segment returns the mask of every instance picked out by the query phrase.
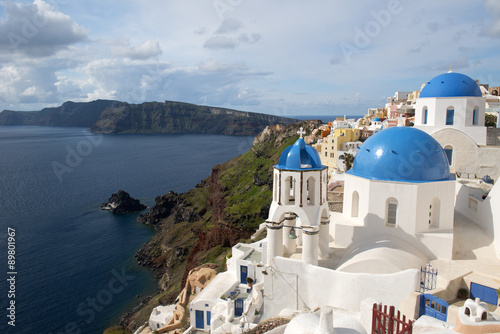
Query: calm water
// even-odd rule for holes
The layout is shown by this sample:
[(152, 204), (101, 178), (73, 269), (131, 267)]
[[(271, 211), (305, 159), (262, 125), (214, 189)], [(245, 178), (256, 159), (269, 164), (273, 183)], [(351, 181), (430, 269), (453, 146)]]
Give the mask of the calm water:
[[(18, 127), (0, 126), (0, 251), (1, 266), (0, 295), (1, 311), (0, 333), (101, 333), (103, 329), (117, 322), (122, 311), (136, 304), (140, 299), (137, 295), (147, 295), (155, 291), (156, 285), (150, 272), (134, 263), (133, 255), (154, 233), (152, 229), (135, 222), (136, 215), (114, 215), (100, 209), (100, 204), (108, 199), (113, 192), (123, 189), (146, 204), (152, 206), (155, 197), (170, 191), (185, 192), (209, 175), (213, 166), (245, 152), (250, 148), (253, 138), (210, 135), (115, 135), (97, 136), (82, 128)], [(15, 267), (15, 298), (8, 298), (7, 235), (8, 227), (15, 229), (16, 262)], [(9, 300), (15, 300), (15, 327), (8, 326)]]

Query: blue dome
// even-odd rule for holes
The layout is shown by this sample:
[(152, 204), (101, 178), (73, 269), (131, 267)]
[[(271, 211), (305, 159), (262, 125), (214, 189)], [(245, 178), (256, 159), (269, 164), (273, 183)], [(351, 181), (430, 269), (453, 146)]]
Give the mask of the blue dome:
[(280, 169), (291, 170), (317, 170), (327, 168), (321, 164), (321, 160), (319, 155), (317, 151), (312, 146), (306, 145), (305, 141), (301, 138), (299, 138), (294, 145), (288, 146), (282, 153), (280, 157), (278, 165), (273, 166)]
[(346, 173), (369, 179), (405, 182), (427, 182), (454, 179), (454, 174), (450, 174), (448, 159), (443, 149), (437, 141), (425, 132), (411, 127), (393, 127), (374, 134), (363, 143), (355, 157), (352, 169)]
[(381, 121), (380, 118), (377, 117), (372, 120), (375, 122), (380, 122)]
[(419, 96), (420, 98), (435, 97), (454, 97), (467, 96), (480, 97), (482, 96), (480, 88), (475, 81), (466, 75), (458, 73), (451, 72), (443, 74), (437, 76), (430, 81), (426, 83)]

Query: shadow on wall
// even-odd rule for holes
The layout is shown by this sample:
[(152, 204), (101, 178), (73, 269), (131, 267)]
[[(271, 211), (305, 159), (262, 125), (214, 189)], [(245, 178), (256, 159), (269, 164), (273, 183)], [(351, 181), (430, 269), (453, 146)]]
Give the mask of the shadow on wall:
[(458, 256), (462, 259), (476, 259), (474, 251), (482, 247), (490, 246), (495, 240), (495, 232), (498, 236), (500, 231), (495, 231), (494, 220), (494, 216), (492, 204), (494, 193), (499, 193), (499, 186), (497, 185), (492, 188), (488, 194), (485, 190), (478, 188), (473, 188), (462, 185), (456, 197), (455, 227), (458, 233), (454, 240), (454, 245), (453, 254)]

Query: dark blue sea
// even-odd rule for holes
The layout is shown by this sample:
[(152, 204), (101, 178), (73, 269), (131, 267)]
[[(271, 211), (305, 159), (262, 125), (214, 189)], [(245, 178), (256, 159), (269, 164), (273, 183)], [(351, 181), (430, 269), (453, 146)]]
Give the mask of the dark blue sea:
[[(133, 254), (155, 234), (152, 229), (136, 222), (137, 214), (115, 215), (100, 209), (100, 204), (105, 201), (115, 192), (122, 189), (149, 206), (154, 205), (154, 198), (169, 191), (186, 192), (209, 175), (213, 166), (248, 151), (254, 138), (210, 135), (95, 135), (82, 128), (63, 128), (20, 126), (0, 126), (0, 258), (1, 264), (0, 296), (1, 310), (0, 333), (83, 333), (101, 333), (106, 328), (118, 322), (121, 315), (158, 288), (150, 271), (136, 264)], [(15, 248), (15, 261), (12, 268), (8, 267), (8, 248)], [(10, 315), (15, 313), (15, 327), (8, 324)], [(9, 227), (13, 238), (8, 242)], [(15, 307), (14, 313), (10, 310), (12, 301)]]

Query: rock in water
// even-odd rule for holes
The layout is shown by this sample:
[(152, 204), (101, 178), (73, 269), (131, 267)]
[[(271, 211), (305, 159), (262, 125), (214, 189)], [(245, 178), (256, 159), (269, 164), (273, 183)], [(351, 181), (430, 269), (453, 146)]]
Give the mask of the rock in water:
[(119, 214), (141, 211), (148, 207), (142, 204), (141, 204), (139, 200), (132, 198), (126, 191), (120, 190), (116, 193), (112, 194), (112, 195), (107, 202), (102, 203), (101, 208), (103, 210), (109, 210), (114, 213), (121, 213)]

